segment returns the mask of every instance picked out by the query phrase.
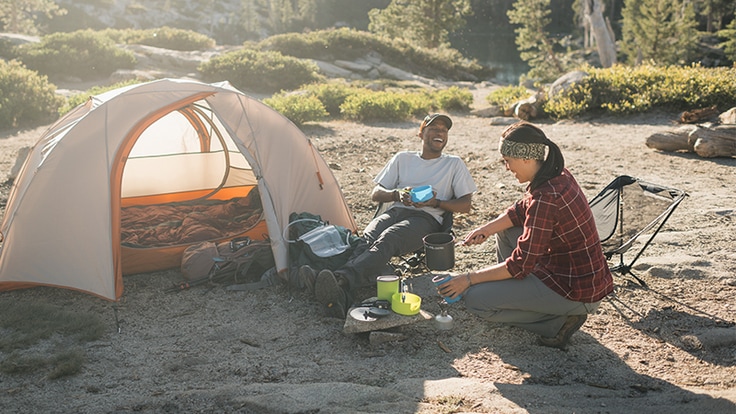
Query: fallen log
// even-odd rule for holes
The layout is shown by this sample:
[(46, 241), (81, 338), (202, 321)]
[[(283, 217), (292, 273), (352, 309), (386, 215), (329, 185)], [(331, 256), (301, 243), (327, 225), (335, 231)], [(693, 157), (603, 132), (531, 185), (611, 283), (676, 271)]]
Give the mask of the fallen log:
[(715, 105), (714, 106), (686, 111), (681, 114), (679, 118), (679, 122), (682, 123), (692, 124), (699, 123), (716, 119), (720, 113)]
[(652, 134), (651, 136), (646, 139), (645, 143), (647, 147), (663, 151), (670, 152), (684, 151), (693, 152), (694, 150), (693, 146), (689, 143), (689, 137), (692, 132), (699, 128), (694, 125), (685, 125), (673, 131)]
[[(696, 125), (684, 125), (672, 131), (653, 134), (646, 139), (645, 143), (647, 147), (668, 152), (684, 151), (693, 152), (704, 158), (723, 157), (736, 157), (736, 107), (720, 114), (719, 119), (723, 124), (715, 125), (711, 123), (707, 123)], [(696, 111), (704, 115), (706, 111)], [(680, 121), (684, 119), (681, 114)], [(705, 109), (713, 109), (714, 107)]]
[(692, 132), (689, 137), (688, 142), (692, 142), (693, 148), (695, 153), (702, 157), (708, 158), (719, 157), (731, 157), (736, 156), (736, 126), (732, 125), (720, 125), (712, 128), (699, 128)]

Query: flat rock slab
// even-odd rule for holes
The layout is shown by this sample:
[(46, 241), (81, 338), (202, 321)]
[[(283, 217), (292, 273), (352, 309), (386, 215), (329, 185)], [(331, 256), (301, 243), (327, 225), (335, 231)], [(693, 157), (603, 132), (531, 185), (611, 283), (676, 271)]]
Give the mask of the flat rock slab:
[(418, 314), (410, 316), (406, 316), (391, 312), (389, 315), (371, 320), (361, 320), (351, 317), (350, 312), (355, 308), (351, 308), (348, 312), (343, 329), (344, 333), (352, 334), (356, 333), (376, 331), (412, 324), (421, 321), (433, 319), (434, 315), (421, 309)]

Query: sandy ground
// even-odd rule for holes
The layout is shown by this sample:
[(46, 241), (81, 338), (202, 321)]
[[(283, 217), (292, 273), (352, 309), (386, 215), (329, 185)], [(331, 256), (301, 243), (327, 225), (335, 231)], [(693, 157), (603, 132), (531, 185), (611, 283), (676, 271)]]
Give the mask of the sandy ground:
[[(379, 344), (371, 343), (367, 334), (344, 334), (343, 321), (330, 318), (306, 294), (276, 287), (255, 292), (228, 292), (223, 285), (202, 286), (178, 293), (163, 292), (181, 279), (177, 270), (125, 277), (125, 296), (115, 304), (85, 294), (57, 289), (37, 288), (0, 294), (2, 302), (44, 301), (72, 310), (97, 312), (110, 326), (102, 340), (83, 345), (88, 359), (80, 375), (49, 381), (44, 374), (0, 376), (0, 408), (7, 413), (200, 412), (323, 413), (327, 412), (520, 413), (736, 412), (736, 253), (733, 248), (736, 223), (736, 159), (703, 159), (694, 154), (664, 153), (648, 149), (643, 142), (650, 134), (674, 129), (677, 114), (658, 113), (628, 117), (611, 117), (559, 122), (540, 121), (540, 125), (562, 149), (568, 166), (590, 198), (618, 175), (625, 174), (684, 190), (689, 194), (634, 266), (634, 272), (650, 286), (646, 290), (629, 276), (615, 276), (616, 290), (573, 338), (567, 352), (538, 346), (534, 335), (512, 327), (486, 323), (465, 312), (461, 302), (449, 308), (456, 324), (452, 332), (437, 331), (429, 320), (395, 330), (404, 340)], [(394, 151), (419, 148), (415, 122), (362, 125), (335, 121), (303, 128), (332, 166), (360, 227), (366, 225), (375, 208), (369, 197), (372, 178)], [(457, 216), (455, 230), (460, 235), (494, 217), (522, 194), (523, 188), (498, 160), (497, 141), (503, 126), (491, 126), (488, 119), (457, 114), (446, 151), (464, 157), (479, 188), (471, 214)], [(34, 143), (44, 128), (0, 135), (0, 180), (4, 181), (19, 148)], [(454, 273), (480, 267), (493, 260), (493, 243), (457, 249)], [(413, 291), (423, 297), (423, 309), (434, 314), (440, 308), (428, 274), (412, 278)], [(66, 338), (54, 338), (28, 351), (71, 346)], [(8, 185), (2, 186), (2, 207), (7, 197)]]

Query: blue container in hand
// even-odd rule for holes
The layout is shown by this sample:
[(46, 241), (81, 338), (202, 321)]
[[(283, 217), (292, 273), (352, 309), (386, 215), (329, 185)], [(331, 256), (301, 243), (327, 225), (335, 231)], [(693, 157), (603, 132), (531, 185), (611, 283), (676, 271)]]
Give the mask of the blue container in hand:
[(423, 202), (430, 200), (433, 196), (432, 186), (430, 185), (421, 186), (415, 187), (410, 190), (411, 200), (416, 203)]
[[(448, 281), (453, 277), (448, 274), (444, 275), (437, 275), (432, 278), (432, 282), (438, 287)], [(447, 296), (443, 296), (444, 301), (449, 304), (454, 303), (458, 301), (462, 298), (462, 295), (459, 295), (453, 299)]]

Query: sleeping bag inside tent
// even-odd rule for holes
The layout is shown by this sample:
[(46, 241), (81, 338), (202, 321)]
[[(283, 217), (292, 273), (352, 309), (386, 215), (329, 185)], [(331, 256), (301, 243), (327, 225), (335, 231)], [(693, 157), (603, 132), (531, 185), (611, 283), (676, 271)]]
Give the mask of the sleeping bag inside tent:
[(52, 125), (32, 148), (11, 190), (0, 230), (0, 291), (42, 285), (80, 290), (112, 300), (120, 299), (123, 289), (122, 275), (180, 267), (182, 252), (192, 244), (206, 240), (219, 241), (245, 236), (255, 240), (270, 239), (278, 271), (285, 271), (288, 265), (288, 245), (282, 236), (291, 213), (307, 211), (355, 231), (356, 226), (340, 188), (323, 158), (299, 129), (282, 115), (225, 83), (209, 84), (186, 80), (165, 79), (118, 89), (94, 96)]
[(267, 239), (268, 234), (256, 180), (250, 165), (231, 139), (222, 133), (223, 129), (210, 110), (194, 102), (165, 115), (143, 129), (127, 155), (122, 175), (120, 228), (123, 275), (179, 267), (183, 250), (193, 243), (209, 240), (217, 241), (245, 236), (255, 240)]

